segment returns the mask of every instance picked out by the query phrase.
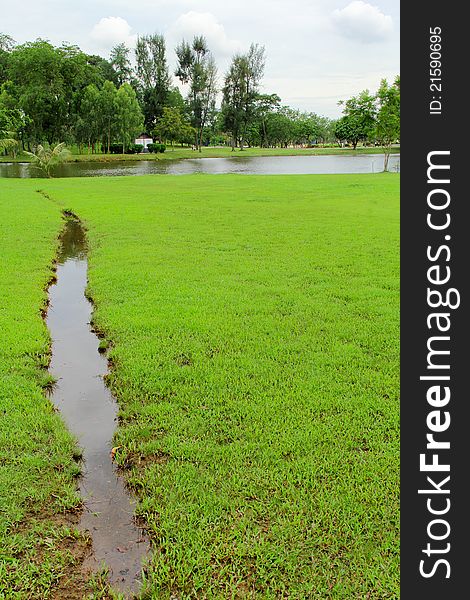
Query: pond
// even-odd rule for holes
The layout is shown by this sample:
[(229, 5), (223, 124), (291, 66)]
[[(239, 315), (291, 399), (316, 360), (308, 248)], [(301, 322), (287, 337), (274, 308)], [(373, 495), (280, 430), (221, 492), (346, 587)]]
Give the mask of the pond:
[[(86, 177), (120, 175), (172, 174), (180, 175), (196, 173), (220, 174), (229, 173), (252, 174), (328, 174), (351, 173), (375, 173), (383, 171), (384, 157), (383, 153), (351, 156), (333, 155), (311, 156), (284, 156), (182, 159), (178, 160), (146, 160), (103, 162), (72, 162), (56, 168), (55, 177)], [(38, 177), (38, 171), (28, 163), (0, 163), (0, 177), (21, 178)], [(395, 172), (400, 171), (400, 154), (390, 155), (389, 170)]]

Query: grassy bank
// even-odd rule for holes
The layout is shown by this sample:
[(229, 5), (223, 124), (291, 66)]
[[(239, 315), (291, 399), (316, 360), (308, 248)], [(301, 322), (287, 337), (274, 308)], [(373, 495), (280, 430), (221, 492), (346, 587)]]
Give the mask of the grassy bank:
[[(261, 148), (247, 148), (242, 151), (238, 149), (232, 152), (230, 147), (204, 147), (201, 152), (194, 151), (189, 148), (174, 147), (168, 146), (166, 152), (162, 154), (136, 154), (132, 155), (112, 154), (73, 154), (70, 160), (76, 162), (107, 162), (127, 160), (133, 161), (138, 160), (172, 160), (192, 158), (224, 158), (262, 156), (285, 156), (332, 155), (347, 155), (378, 154), (383, 153), (383, 148), (377, 147), (358, 147), (355, 151), (351, 148)], [(10, 157), (0, 157), (0, 162), (30, 162), (31, 158), (26, 155), (19, 155), (15, 160)], [(391, 152), (400, 153), (400, 147), (394, 147)]]
[(0, 185), (0, 252), (2, 256), (0, 274), (0, 412), (0, 598), (45, 598), (67, 571), (72, 578), (81, 559), (87, 553), (87, 545), (75, 531), (77, 520), (75, 510), (80, 504), (75, 491), (75, 479), (80, 469), (74, 459), (80, 455), (76, 445), (44, 393), (51, 383), (46, 369), (49, 361), (49, 336), (40, 311), (45, 308), (47, 283), (53, 275), (51, 268), (57, 244), (57, 234), (61, 226), (60, 210), (40, 200), (33, 186), (11, 185), (2, 181)]
[[(87, 227), (91, 249), (89, 290), (97, 306), (93, 320), (113, 344), (109, 356), (114, 367), (108, 381), (120, 405), (120, 426), (115, 439), (118, 460), (141, 500), (138, 511), (147, 523), (155, 548), (144, 597), (169, 599), (172, 593), (179, 598), (398, 598), (398, 456), (398, 178), (397, 174), (320, 176), (195, 176), (8, 181), (0, 191), (15, 215), (23, 208), (22, 195), (41, 188), (60, 206), (79, 215)], [(45, 280), (58, 226), (56, 205), (37, 196), (38, 213), (29, 240), (42, 239), (44, 258), (30, 257)], [(41, 282), (33, 282), (37, 300), (20, 311), (36, 318), (41, 300)], [(23, 231), (7, 242), (8, 256), (17, 256)], [(42, 487), (59, 477), (50, 468)], [(69, 497), (70, 490), (57, 488), (58, 498)], [(38, 452), (38, 442), (32, 439), (29, 450)], [(42, 213), (51, 215), (51, 223), (44, 225)], [(62, 450), (71, 459), (73, 444)], [(24, 350), (11, 363), (21, 364)], [(33, 385), (35, 374), (30, 372), (27, 385)]]

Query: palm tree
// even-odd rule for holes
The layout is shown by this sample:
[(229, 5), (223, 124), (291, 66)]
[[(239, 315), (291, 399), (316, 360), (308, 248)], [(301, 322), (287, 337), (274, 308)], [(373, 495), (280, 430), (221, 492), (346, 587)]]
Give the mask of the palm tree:
[(30, 156), (34, 165), (45, 173), (48, 177), (52, 177), (52, 171), (54, 167), (65, 162), (69, 159), (71, 152), (65, 147), (65, 143), (59, 143), (54, 148), (44, 147), (42, 145), (38, 145), (35, 152), (26, 152), (26, 154)]
[(7, 138), (9, 137), (5, 138), (0, 138), (0, 151), (6, 150), (8, 152), (6, 153), (11, 152), (14, 158), (16, 158), (17, 150), (18, 150), (19, 142), (13, 138)]

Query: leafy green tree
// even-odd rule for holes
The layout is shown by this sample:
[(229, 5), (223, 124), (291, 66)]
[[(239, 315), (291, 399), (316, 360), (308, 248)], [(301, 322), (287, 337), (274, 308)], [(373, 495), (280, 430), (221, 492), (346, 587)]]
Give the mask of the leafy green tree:
[(185, 120), (180, 110), (172, 107), (164, 107), (162, 117), (157, 121), (157, 125), (154, 131), (155, 137), (165, 141), (169, 140), (173, 146), (173, 142), (182, 142), (195, 134), (194, 130)]
[(135, 52), (137, 65), (137, 76), (142, 98), (145, 124), (148, 130), (153, 129), (158, 118), (160, 118), (163, 112), (163, 107), (167, 104), (170, 91), (171, 81), (166, 55), (166, 44), (163, 36), (158, 34), (143, 36), (138, 38)]
[(256, 117), (256, 112), (259, 86), (264, 72), (265, 62), (265, 48), (252, 43), (247, 54), (238, 54), (234, 56), (224, 81), (222, 107), (222, 111), (225, 129), (232, 133), (232, 151), (239, 141), (241, 150), (243, 148), (248, 128), (252, 125)]
[(317, 120), (317, 116), (313, 113), (307, 113), (292, 109), (288, 107), (283, 107), (283, 112), (291, 120), (291, 136), (290, 143), (297, 145), (302, 145), (309, 144), (317, 140), (320, 130)]
[(89, 83), (96, 80), (96, 73), (94, 68), (89, 64), (87, 55), (80, 50), (77, 46), (71, 45), (63, 45), (56, 49), (60, 56), (61, 61), (60, 68), (60, 75), (63, 81), (62, 100), (61, 104), (63, 108), (63, 121), (58, 135), (55, 139), (62, 139), (70, 143), (75, 142), (75, 129), (80, 107), (80, 101), (85, 89)]
[(10, 52), (13, 48), (15, 44), (15, 40), (10, 36), (6, 34), (0, 32), (0, 49), (1, 51)]
[(336, 121), (326, 117), (315, 115), (315, 117), (318, 129), (318, 141), (324, 143), (331, 142), (335, 142), (336, 138), (335, 133), (335, 127)]
[(87, 84), (94, 84), (101, 87), (105, 80), (111, 81), (113, 83), (117, 86), (119, 85), (118, 75), (113, 66), (109, 61), (102, 57), (97, 55), (86, 55), (87, 62), (92, 68), (93, 72), (93, 76)]
[(21, 111), (9, 108), (8, 95), (5, 89), (0, 94), (0, 152), (4, 152), (7, 154), (11, 154), (16, 157), (20, 144), (18, 139), (19, 130), (23, 124)]
[(70, 151), (65, 147), (65, 143), (60, 143), (52, 148), (38, 145), (34, 152), (26, 152), (26, 154), (30, 156), (32, 160), (32, 164), (38, 168), (49, 177), (52, 177), (52, 174), (54, 167), (67, 161), (70, 156)]
[(204, 130), (215, 109), (215, 100), (217, 92), (217, 68), (212, 55), (208, 48), (206, 40), (203, 36), (195, 36), (191, 45), (184, 41), (176, 47), (178, 65), (175, 73), (182, 83), (189, 85), (189, 90), (187, 102), (192, 124), (196, 132), (195, 141), (196, 147), (200, 152), (203, 140)]
[(13, 85), (10, 89), (14, 93), (17, 104), (32, 119), (27, 132), (29, 140), (34, 143), (45, 140), (52, 142), (60, 136), (64, 118), (64, 83), (61, 71), (61, 56), (51, 44), (42, 40), (38, 40), (15, 47), (11, 53), (8, 68), (8, 75)]
[(20, 109), (16, 108), (16, 104), (15, 100), (9, 93), (5, 85), (0, 94), (0, 138), (5, 141), (2, 145), (2, 149), (16, 156), (22, 142), (26, 126), (29, 124), (30, 118)]
[(175, 86), (170, 89), (167, 97), (166, 106), (173, 108), (175, 108), (179, 110), (181, 114), (185, 114), (186, 107), (184, 99), (178, 87)]
[(232, 60), (229, 70), (225, 77), (223, 89), (222, 111), (223, 119), (223, 126), (225, 131), (230, 132), (232, 142), (231, 144), (233, 152), (238, 144), (242, 127), (242, 117), (244, 98), (246, 91), (246, 87), (244, 84), (244, 74), (246, 71), (245, 59), (241, 56), (235, 56)]
[(96, 74), (86, 55), (78, 47), (66, 45), (56, 48), (46, 41), (38, 40), (14, 47), (9, 56), (8, 67), (9, 91), (15, 98), (17, 108), (22, 110), (31, 118), (25, 133), (29, 143), (47, 142), (52, 143), (60, 139), (73, 140), (75, 120), (78, 114), (81, 94)]
[(387, 171), (392, 144), (396, 142), (400, 136), (400, 80), (398, 76), (390, 86), (385, 79), (382, 80), (376, 96), (378, 107), (375, 134), (378, 141), (384, 149), (384, 171)]
[(376, 114), (375, 97), (370, 94), (368, 90), (364, 90), (358, 95), (352, 97), (345, 102), (339, 102), (344, 105), (342, 122), (339, 126), (338, 133), (344, 135), (347, 131), (348, 137), (339, 137), (339, 139), (346, 140), (352, 143), (355, 150), (359, 141), (365, 141), (370, 139), (374, 135)]
[[(278, 97), (275, 96), (263, 98), (262, 121), (262, 127), (260, 127), (260, 139), (263, 146), (277, 146), (286, 147), (290, 145), (301, 145), (310, 144), (317, 141), (321, 135), (324, 124), (315, 113), (302, 112), (291, 108), (287, 106), (278, 106)], [(274, 109), (269, 110), (272, 106)]]
[[(226, 145), (230, 142), (230, 138), (223, 131), (221, 115), (221, 111), (216, 108), (211, 110), (204, 128), (202, 141), (202, 145), (206, 146), (211, 145)], [(191, 126), (191, 129), (194, 134), (194, 130)], [(192, 139), (194, 139), (194, 135), (193, 135)]]
[(347, 142), (353, 139), (355, 135), (355, 131), (349, 118), (344, 116), (336, 121), (334, 130), (336, 138), (341, 142)]
[(255, 122), (250, 129), (251, 141), (253, 145), (257, 144), (263, 147), (269, 146), (267, 132), (267, 118), (270, 113), (279, 109), (281, 102), (281, 98), (276, 94), (258, 94), (256, 99), (255, 116), (256, 114)]
[(77, 123), (77, 129), (76, 133), (78, 142), (88, 145), (88, 150), (94, 153), (96, 149), (96, 145), (100, 139), (102, 132), (101, 103), (100, 92), (95, 84), (90, 84), (85, 89), (81, 99), (79, 114), (79, 119)]
[(9, 54), (15, 45), (15, 41), (10, 36), (6, 34), (0, 33), (0, 85), (7, 80), (7, 69), (9, 58)]
[(122, 144), (123, 152), (141, 131), (143, 126), (143, 115), (134, 90), (129, 83), (124, 83), (117, 92), (116, 99), (116, 137), (119, 138)]
[(287, 114), (281, 110), (277, 111), (272, 111), (266, 115), (266, 135), (267, 145), (270, 147), (277, 147), (275, 146), (287, 147), (293, 136), (293, 128), (292, 121)]
[(108, 154), (110, 151), (110, 145), (113, 138), (117, 131), (116, 119), (117, 99), (117, 90), (114, 84), (109, 81), (105, 81), (99, 95), (99, 122), (101, 127), (102, 139)]
[(129, 57), (130, 51), (123, 42), (112, 48), (110, 55), (110, 62), (116, 74), (117, 82), (117, 86), (119, 87), (126, 83), (130, 83), (132, 78), (132, 70)]

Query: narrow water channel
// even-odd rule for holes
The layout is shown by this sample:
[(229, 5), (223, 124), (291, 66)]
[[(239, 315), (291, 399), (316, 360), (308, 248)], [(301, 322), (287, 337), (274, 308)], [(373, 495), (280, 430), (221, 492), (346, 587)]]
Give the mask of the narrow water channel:
[(51, 400), (61, 412), (68, 427), (77, 438), (83, 452), (82, 477), (80, 481), (80, 490), (85, 506), (81, 517), (80, 528), (89, 532), (93, 542), (93, 556), (85, 566), (97, 571), (102, 566), (108, 567), (110, 584), (117, 590), (129, 596), (138, 590), (142, 564), (149, 551), (149, 543), (143, 532), (134, 522), (135, 501), (131, 497), (117, 473), (110, 456), (112, 437), (116, 427), (117, 405), (109, 390), (104, 384), (103, 377), (107, 370), (107, 359), (98, 352), (99, 340), (90, 328), (92, 306), (85, 296), (87, 281), (87, 251), (85, 233), (79, 221), (69, 219), (61, 239), (61, 246), (57, 269), (57, 282), (49, 290), (50, 305), (48, 310), (47, 323), (53, 341), (50, 371), (58, 381)]

